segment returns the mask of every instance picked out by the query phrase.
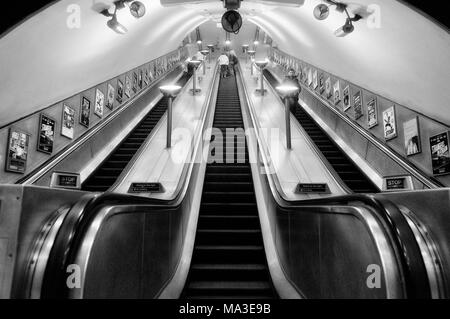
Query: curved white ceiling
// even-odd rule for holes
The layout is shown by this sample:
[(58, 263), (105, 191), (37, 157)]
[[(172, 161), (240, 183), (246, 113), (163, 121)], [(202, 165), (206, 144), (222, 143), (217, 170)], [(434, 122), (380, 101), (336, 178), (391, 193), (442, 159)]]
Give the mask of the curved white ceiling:
[[(143, 0), (149, 12), (142, 20), (134, 20), (128, 13), (120, 12), (119, 20), (129, 28), (129, 33), (124, 36), (117, 35), (106, 27), (106, 18), (92, 10), (92, 6), (98, 6), (101, 1), (79, 0), (62, 0), (29, 20), (0, 40), (0, 77), (2, 84), (0, 91), (2, 115), (0, 125), (11, 121), (97, 84), (175, 49), (186, 35), (197, 26), (220, 17), (224, 9), (221, 1), (208, 1), (197, 4), (162, 7), (159, 0)], [(447, 108), (450, 103), (450, 38), (449, 33), (400, 2), (391, 0), (354, 0), (355, 5), (377, 4), (381, 9), (381, 28), (369, 28), (366, 21), (357, 22), (355, 32), (344, 38), (338, 38), (332, 33), (346, 21), (343, 15), (333, 10), (327, 21), (316, 21), (311, 12), (320, 0), (305, 0), (303, 6), (291, 7), (269, 5), (263, 1), (244, 1), (240, 10), (247, 22), (238, 38), (240, 43), (247, 42), (254, 32), (254, 22), (271, 36), (282, 50), (354, 83), (450, 125), (450, 113)], [(81, 7), (82, 24), (80, 29), (71, 30), (66, 27), (67, 6), (77, 2)], [(216, 41), (223, 32), (210, 21), (201, 28), (205, 41)]]

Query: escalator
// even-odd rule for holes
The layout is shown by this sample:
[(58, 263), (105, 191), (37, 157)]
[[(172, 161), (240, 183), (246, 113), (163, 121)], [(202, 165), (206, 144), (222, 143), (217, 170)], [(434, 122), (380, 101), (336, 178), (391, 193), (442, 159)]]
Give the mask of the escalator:
[[(228, 145), (224, 137), (223, 163), (214, 163), (207, 166), (205, 182), (195, 245), (189, 277), (181, 299), (272, 299), (276, 297), (272, 284), (267, 264), (253, 183), (246, 144), (235, 141), (233, 148)], [(222, 79), (220, 83), (214, 122), (214, 128), (219, 129), (225, 138), (226, 130), (244, 128), (236, 80), (232, 78)], [(228, 163), (227, 156), (233, 151), (234, 163)]]
[[(135, 155), (151, 133), (167, 110), (168, 104), (168, 98), (163, 97), (156, 105), (124, 140), (82, 185), (82, 189), (86, 191), (99, 192), (106, 192), (116, 181), (131, 160)], [(183, 74), (183, 75), (176, 84), (182, 87), (189, 81), (189, 74)]]
[[(368, 194), (379, 193), (379, 190), (361, 171), (351, 160), (321, 128), (298, 102), (295, 108), (294, 115), (311, 139), (316, 145), (345, 184), (355, 193)], [(280, 84), (270, 71), (265, 70), (265, 77), (274, 88)]]

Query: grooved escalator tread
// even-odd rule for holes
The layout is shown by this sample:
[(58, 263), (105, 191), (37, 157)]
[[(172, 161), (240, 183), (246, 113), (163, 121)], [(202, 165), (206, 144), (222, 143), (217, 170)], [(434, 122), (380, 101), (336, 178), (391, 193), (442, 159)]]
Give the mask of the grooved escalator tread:
[[(277, 298), (271, 279), (266, 259), (252, 175), (246, 143), (238, 142), (231, 146), (223, 138), (223, 154), (217, 151), (210, 155), (220, 162), (207, 164), (205, 180), (193, 257), (188, 279), (182, 295), (182, 299), (270, 299)], [(243, 129), (244, 126), (236, 82), (234, 77), (226, 79), (222, 79), (220, 83), (214, 123), (213, 127), (224, 133), (229, 129)]]

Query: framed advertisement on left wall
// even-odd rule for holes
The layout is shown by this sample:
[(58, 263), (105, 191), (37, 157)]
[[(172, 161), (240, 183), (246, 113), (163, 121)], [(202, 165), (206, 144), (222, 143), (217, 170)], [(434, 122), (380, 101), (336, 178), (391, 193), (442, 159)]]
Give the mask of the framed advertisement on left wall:
[(10, 128), (7, 146), (7, 155), (5, 163), (5, 171), (14, 173), (24, 174), (26, 171), (28, 156), (30, 138), (30, 134), (22, 130), (13, 127)]

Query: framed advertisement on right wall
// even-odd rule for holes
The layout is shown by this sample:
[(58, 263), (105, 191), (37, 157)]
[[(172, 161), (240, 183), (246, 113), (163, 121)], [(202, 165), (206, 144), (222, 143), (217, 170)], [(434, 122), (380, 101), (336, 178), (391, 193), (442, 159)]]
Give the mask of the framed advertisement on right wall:
[(432, 165), (433, 175), (437, 176), (446, 175), (450, 174), (450, 163), (449, 140), (449, 132), (443, 132), (443, 133), (430, 137), (430, 147), (431, 151)]

